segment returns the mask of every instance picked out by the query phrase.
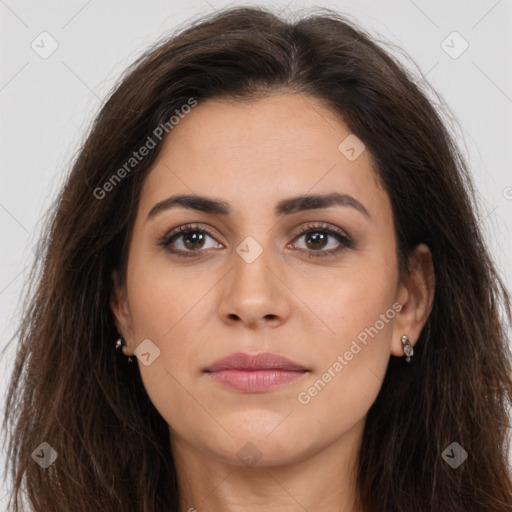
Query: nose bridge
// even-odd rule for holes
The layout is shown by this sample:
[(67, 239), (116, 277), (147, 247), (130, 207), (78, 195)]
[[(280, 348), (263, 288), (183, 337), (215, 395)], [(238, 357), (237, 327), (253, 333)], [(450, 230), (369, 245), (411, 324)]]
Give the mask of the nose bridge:
[(265, 239), (260, 235), (261, 244), (254, 236), (247, 236), (236, 246), (233, 264), (234, 270), (232, 277), (232, 292), (248, 299), (252, 296), (254, 300), (265, 295), (275, 295), (272, 290), (276, 285), (272, 278), (275, 278), (269, 268), (276, 260), (272, 254), (272, 245), (270, 241), (270, 236)]
[(288, 307), (286, 293), (286, 289), (277, 277), (279, 271), (276, 267), (279, 263), (279, 258), (274, 257), (271, 236), (265, 237), (264, 233), (260, 236), (261, 244), (254, 236), (247, 236), (237, 245), (233, 254), (233, 270), (230, 274), (229, 279), (219, 311), (225, 320), (236, 318), (248, 324), (254, 324), (265, 319), (281, 322), (288, 314)]

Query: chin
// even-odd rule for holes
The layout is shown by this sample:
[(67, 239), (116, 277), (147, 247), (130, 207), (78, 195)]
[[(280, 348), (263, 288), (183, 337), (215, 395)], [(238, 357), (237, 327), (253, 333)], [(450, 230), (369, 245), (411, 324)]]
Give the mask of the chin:
[(294, 463), (307, 456), (309, 452), (314, 452), (314, 443), (308, 443), (301, 434), (301, 430), (297, 424), (291, 424), (286, 425), (287, 419), (283, 422), (282, 416), (280, 422), (276, 422), (273, 414), (270, 422), (261, 417), (250, 425), (245, 421), (240, 424), (233, 422), (230, 431), (233, 435), (233, 439), (229, 443), (229, 449), (223, 453), (223, 458), (227, 458), (229, 463), (244, 466), (253, 467), (249, 464), (270, 466), (283, 465)]

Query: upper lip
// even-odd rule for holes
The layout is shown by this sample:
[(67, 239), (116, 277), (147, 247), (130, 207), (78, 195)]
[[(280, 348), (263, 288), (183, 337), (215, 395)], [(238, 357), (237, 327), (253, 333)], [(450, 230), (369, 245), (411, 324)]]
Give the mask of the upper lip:
[(264, 353), (250, 354), (239, 352), (220, 359), (216, 361), (205, 370), (207, 372), (213, 372), (225, 370), (256, 370), (275, 369), (291, 371), (306, 371), (306, 368), (280, 355), (271, 353)]

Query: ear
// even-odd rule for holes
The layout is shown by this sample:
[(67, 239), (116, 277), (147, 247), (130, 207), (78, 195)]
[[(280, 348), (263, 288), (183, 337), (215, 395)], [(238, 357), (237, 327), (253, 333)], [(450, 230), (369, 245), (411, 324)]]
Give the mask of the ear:
[(121, 285), (118, 271), (114, 270), (111, 277), (111, 286), (110, 307), (112, 312), (115, 325), (120, 335), (125, 341), (125, 345), (122, 350), (126, 356), (133, 355), (133, 334), (131, 314), (127, 297), (126, 287)]
[(430, 249), (424, 244), (420, 244), (414, 250), (409, 259), (409, 273), (399, 285), (397, 296), (397, 301), (401, 308), (395, 318), (391, 348), (391, 354), (400, 357), (404, 355), (401, 339), (404, 334), (408, 336), (412, 345), (416, 343), (425, 325), (432, 308), (435, 288), (435, 280), (434, 269)]

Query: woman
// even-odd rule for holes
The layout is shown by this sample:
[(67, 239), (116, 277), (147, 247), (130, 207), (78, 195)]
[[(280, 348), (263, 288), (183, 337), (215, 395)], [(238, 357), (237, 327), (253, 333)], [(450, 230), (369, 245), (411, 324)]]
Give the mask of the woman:
[(507, 463), (507, 410), (512, 392), (510, 356), (504, 329), (510, 314), (509, 298), (490, 258), (477, 222), (471, 178), (460, 152), (420, 86), (360, 28), (330, 10), (290, 23), (261, 8), (234, 8), (204, 19), (151, 49), (130, 68), (100, 112), (78, 156), (49, 222), (37, 285), (19, 331), (19, 350), (6, 410), (13, 486), (12, 509), (42, 511), (153, 511), (310, 510), (363, 512), (384, 511), (512, 511), (512, 485)]

